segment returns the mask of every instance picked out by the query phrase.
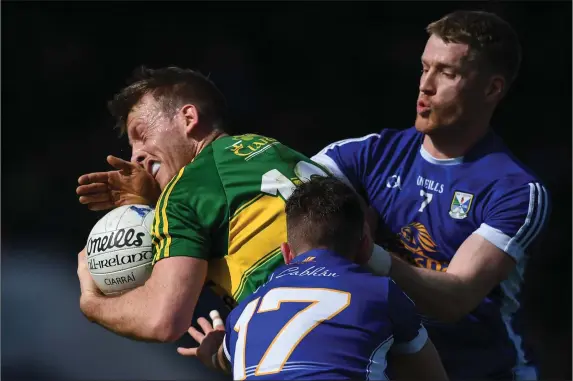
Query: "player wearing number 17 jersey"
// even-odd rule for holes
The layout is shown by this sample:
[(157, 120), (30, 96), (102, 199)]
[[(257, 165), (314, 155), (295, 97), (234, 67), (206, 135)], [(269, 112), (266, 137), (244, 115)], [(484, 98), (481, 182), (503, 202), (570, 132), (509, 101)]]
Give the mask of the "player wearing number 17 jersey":
[[(282, 247), (286, 265), (274, 270), (266, 283), (231, 312), (226, 321), (224, 352), (230, 362), (234, 380), (252, 379), (256, 380), (387, 379), (388, 364), (393, 374), (401, 379), (419, 379), (438, 380), (446, 378), (441, 362), (416, 313), (414, 304), (389, 278), (375, 276), (367, 269), (356, 263), (364, 263), (370, 253), (368, 241), (363, 234), (364, 217), (358, 197), (349, 187), (333, 177), (319, 177), (299, 186), (287, 201), (286, 209), (288, 244)], [(390, 351), (394, 354), (394, 358), (388, 358)]]

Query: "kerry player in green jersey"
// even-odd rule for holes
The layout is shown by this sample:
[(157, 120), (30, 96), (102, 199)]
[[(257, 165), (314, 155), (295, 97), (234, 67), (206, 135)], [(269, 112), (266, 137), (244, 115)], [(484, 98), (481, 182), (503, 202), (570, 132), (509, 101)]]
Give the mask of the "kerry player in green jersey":
[(215, 286), (218, 292), (237, 302), (260, 286), (271, 271), (283, 262), (279, 246), (287, 240), (284, 204), (295, 184), (316, 175), (327, 175), (323, 169), (303, 155), (270, 138), (252, 134), (228, 137), (222, 129), (225, 106), (224, 98), (210, 81), (196, 72), (174, 68), (144, 70), (136, 81), (121, 91), (110, 103), (110, 110), (128, 136), (133, 151), (131, 162), (108, 156), (108, 162), (118, 170), (80, 176), (77, 192), (81, 201), (93, 210), (103, 210), (125, 204), (144, 203), (155, 206), (156, 214), (153, 228), (154, 246), (154, 267), (150, 278), (143, 286), (116, 297), (103, 297), (93, 282), (87, 269), (84, 250), (79, 255), (78, 273), (82, 294), (80, 300), (81, 309), (88, 318), (119, 334), (143, 340), (174, 341), (188, 330), (200, 292), (206, 282)]

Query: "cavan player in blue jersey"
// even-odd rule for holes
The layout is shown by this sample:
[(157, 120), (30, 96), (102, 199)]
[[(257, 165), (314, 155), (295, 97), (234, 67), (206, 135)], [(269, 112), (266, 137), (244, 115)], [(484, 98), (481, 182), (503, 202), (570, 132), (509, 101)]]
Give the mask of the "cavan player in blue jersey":
[[(299, 186), (288, 200), (286, 206), (288, 244), (283, 244), (282, 251), (287, 264), (275, 270), (263, 285), (231, 312), (226, 321), (225, 338), (217, 354), (217, 347), (222, 338), (222, 329), (213, 330), (204, 318), (199, 322), (206, 334), (201, 334), (193, 328), (188, 332), (201, 344), (198, 349), (178, 349), (181, 354), (197, 355), (207, 365), (231, 369), (235, 380), (261, 380), (388, 379), (387, 373), (400, 379), (425, 380), (443, 380), (447, 378), (439, 357), (416, 313), (414, 304), (390, 278), (376, 276), (359, 264), (367, 261), (371, 251), (369, 235), (364, 233), (364, 216), (359, 199), (353, 190), (333, 177), (315, 177), (310, 181)], [(216, 316), (213, 325), (218, 326)]]
[(422, 56), (422, 70), (415, 127), (404, 130), (384, 130), (380, 133), (334, 143), (313, 157), (361, 193), (380, 218), (380, 226), (389, 234), (379, 242), (393, 254), (390, 266), (377, 266), (377, 274), (389, 274), (414, 302), (425, 318), (424, 322), (451, 379), (500, 379), (533, 380), (537, 378), (535, 366), (523, 341), (520, 319), (520, 291), (528, 253), (546, 224), (549, 212), (549, 195), (537, 177), (515, 159), (501, 140), (490, 128), (491, 115), (517, 75), (521, 57), (519, 41), (511, 26), (492, 13), (461, 11), (446, 16), (428, 26), (429, 38)]

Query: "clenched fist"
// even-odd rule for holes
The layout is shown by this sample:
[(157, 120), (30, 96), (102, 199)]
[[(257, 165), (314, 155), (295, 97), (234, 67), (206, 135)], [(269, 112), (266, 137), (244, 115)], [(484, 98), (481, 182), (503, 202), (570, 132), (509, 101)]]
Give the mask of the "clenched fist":
[(117, 170), (112, 171), (92, 173), (83, 175), (78, 179), (79, 186), (76, 190), (80, 203), (87, 205), (90, 210), (96, 211), (112, 209), (123, 205), (140, 204), (154, 206), (158, 200), (161, 193), (159, 185), (153, 176), (142, 167), (138, 165), (110, 155), (107, 158), (108, 163)]

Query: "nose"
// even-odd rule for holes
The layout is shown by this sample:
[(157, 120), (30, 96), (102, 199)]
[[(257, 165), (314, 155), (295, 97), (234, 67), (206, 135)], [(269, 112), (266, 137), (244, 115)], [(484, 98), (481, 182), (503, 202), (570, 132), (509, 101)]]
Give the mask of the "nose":
[(430, 72), (427, 72), (422, 74), (419, 87), (420, 92), (426, 95), (435, 95), (436, 91), (435, 80), (435, 78), (434, 74)]
[(133, 152), (131, 159), (131, 162), (139, 165), (143, 167), (144, 165), (145, 156), (143, 153), (139, 152)]

